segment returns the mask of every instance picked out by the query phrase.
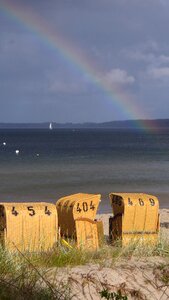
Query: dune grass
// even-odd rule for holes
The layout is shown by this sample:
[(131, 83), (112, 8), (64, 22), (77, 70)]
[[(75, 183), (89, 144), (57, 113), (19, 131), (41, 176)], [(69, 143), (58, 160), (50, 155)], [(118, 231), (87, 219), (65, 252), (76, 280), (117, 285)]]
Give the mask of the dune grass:
[(75, 245), (72, 244), (72, 248), (65, 247), (61, 243), (51, 251), (47, 253), (31, 254), (33, 253), (22, 253), (18, 251), (15, 253), (11, 253), (0, 248), (0, 299), (4, 300), (11, 299), (25, 299), (47, 299), (70, 299), (70, 288), (63, 283), (53, 284), (53, 286), (47, 279), (46, 273), (48, 269), (56, 269), (62, 267), (69, 267), (88, 264), (98, 264), (103, 267), (109, 267), (114, 265), (114, 263), (123, 259), (129, 259), (132, 257), (148, 257), (157, 256), (169, 258), (169, 244), (164, 240), (160, 239), (157, 245), (146, 245), (136, 242), (131, 243), (127, 246), (121, 247), (120, 242), (118, 242), (113, 246), (105, 242), (104, 242), (99, 250), (93, 252), (80, 249), (76, 249)]
[(30, 256), (32, 263), (39, 267), (41, 266), (49, 268), (54, 267), (60, 268), (61, 267), (71, 267), (79, 265), (84, 265), (90, 263), (95, 264), (99, 264), (102, 266), (112, 266), (117, 260), (124, 259), (128, 259), (132, 257), (144, 257), (157, 256), (169, 258), (169, 241), (159, 238), (158, 244), (153, 244), (147, 243), (145, 244), (138, 241), (133, 241), (126, 246), (121, 247), (121, 241), (117, 241), (113, 246), (105, 241), (103, 242), (101, 247), (96, 251), (89, 251), (82, 249), (77, 249), (74, 243), (71, 248), (66, 247), (60, 244), (51, 251), (47, 253), (35, 254)]
[(18, 253), (12, 254), (5, 250), (0, 247), (0, 299), (3, 300), (14, 299), (25, 300), (29, 299), (33, 300), (37, 300), (62, 299), (69, 299), (68, 291), (67, 287), (60, 283), (54, 286), (45, 279), (45, 271), (38, 268), (31, 261), (31, 257), (29, 258), (25, 255)]

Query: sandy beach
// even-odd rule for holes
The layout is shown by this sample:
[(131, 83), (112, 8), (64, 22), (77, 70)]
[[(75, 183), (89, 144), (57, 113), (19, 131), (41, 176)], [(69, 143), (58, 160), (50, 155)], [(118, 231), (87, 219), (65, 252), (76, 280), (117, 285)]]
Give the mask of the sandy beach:
[(161, 274), (159, 269), (162, 265), (166, 266), (162, 272), (168, 272), (169, 265), (165, 258), (151, 257), (141, 259), (133, 258), (127, 261), (125, 260), (117, 261), (113, 267), (102, 267), (98, 265), (88, 265), (75, 267), (71, 269), (59, 270), (49, 270), (47, 278), (53, 281), (54, 275), (54, 271), (57, 278), (57, 282), (63, 282), (70, 285), (70, 294), (74, 300), (86, 299), (91, 300), (100, 300), (101, 298), (99, 292), (105, 289), (107, 289), (112, 292), (122, 291), (122, 295), (127, 295), (128, 300), (138, 299), (151, 300), (165, 300), (169, 299), (169, 288), (163, 284), (160, 279)]
[[(83, 266), (79, 266), (71, 268), (51, 269), (47, 272), (47, 278), (53, 282), (56, 277), (58, 282), (70, 285), (70, 294), (72, 298), (78, 300), (86, 299), (97, 300), (101, 299), (99, 292), (105, 289), (107, 289), (112, 292), (121, 291), (123, 295), (127, 295), (128, 299), (161, 300), (165, 300), (169, 299), (169, 291), (168, 282), (165, 284), (162, 278), (169, 278), (169, 258), (160, 256), (145, 257), (132, 255), (131, 257), (127, 257), (127, 259), (119, 257), (113, 264), (110, 260), (105, 257), (103, 265), (98, 265), (90, 264)], [(169, 209), (162, 209), (160, 212), (160, 221), (161, 227), (160, 232), (163, 239), (169, 240)], [(108, 223), (109, 217), (113, 214), (100, 214), (96, 217), (104, 222), (104, 232), (105, 236), (108, 236)]]

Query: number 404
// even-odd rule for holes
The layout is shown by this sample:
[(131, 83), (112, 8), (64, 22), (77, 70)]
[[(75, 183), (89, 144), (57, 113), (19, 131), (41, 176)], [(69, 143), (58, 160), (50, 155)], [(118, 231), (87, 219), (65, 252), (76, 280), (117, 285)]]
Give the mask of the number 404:
[(77, 204), (77, 210), (76, 208), (77, 212), (81, 213), (80, 212), (82, 211), (87, 212), (89, 210), (95, 210), (95, 207), (92, 200), (89, 205), (87, 202), (83, 202), (82, 204), (78, 203)]

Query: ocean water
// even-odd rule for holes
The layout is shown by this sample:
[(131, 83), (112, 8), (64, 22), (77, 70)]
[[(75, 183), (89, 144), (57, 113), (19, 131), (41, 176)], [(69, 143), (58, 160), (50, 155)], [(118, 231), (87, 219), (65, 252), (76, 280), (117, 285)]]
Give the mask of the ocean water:
[[(0, 131), (0, 201), (45, 201), (54, 202), (61, 197), (69, 194), (81, 192), (90, 193), (102, 193), (102, 200), (99, 210), (101, 212), (111, 212), (108, 196), (109, 192), (143, 192), (153, 194), (159, 197), (161, 207), (169, 207), (169, 131), (161, 132), (145, 132), (133, 130), (97, 129), (73, 129), (43, 130), (18, 129), (18, 130), (4, 129)], [(18, 156), (14, 151), (18, 149), (20, 152)], [(3, 146), (3, 142), (6, 142), (6, 146)]]

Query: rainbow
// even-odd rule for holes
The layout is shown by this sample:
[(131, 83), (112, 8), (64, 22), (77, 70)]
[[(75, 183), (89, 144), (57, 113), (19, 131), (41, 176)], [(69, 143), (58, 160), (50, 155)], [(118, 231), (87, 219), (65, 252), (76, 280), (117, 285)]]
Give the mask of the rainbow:
[(66, 39), (57, 32), (41, 17), (32, 10), (31, 7), (12, 0), (0, 0), (0, 8), (11, 18), (20, 23), (30, 30), (35, 34), (49, 46), (53, 48), (58, 51), (67, 62), (73, 64), (76, 68), (89, 77), (92, 83), (93, 83), (101, 89), (109, 96), (110, 101), (113, 101), (113, 104), (129, 119), (135, 119), (138, 127), (146, 130), (150, 129), (148, 123), (142, 118), (147, 119), (145, 113), (132, 97), (128, 95), (121, 90), (116, 87), (112, 87), (104, 78), (97, 66), (93, 63), (90, 60), (81, 50), (74, 47), (71, 42)]

